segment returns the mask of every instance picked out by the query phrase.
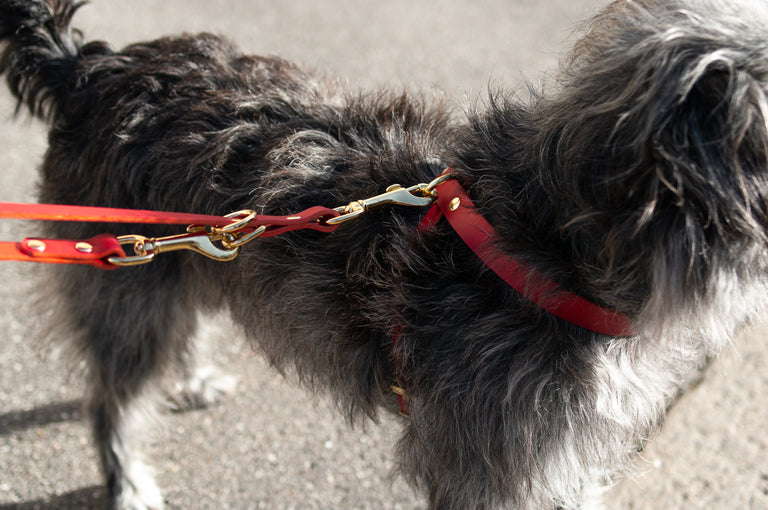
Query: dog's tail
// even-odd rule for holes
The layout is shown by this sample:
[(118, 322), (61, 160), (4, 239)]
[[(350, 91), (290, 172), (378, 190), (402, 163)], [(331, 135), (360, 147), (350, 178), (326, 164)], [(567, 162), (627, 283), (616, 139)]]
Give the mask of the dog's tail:
[(66, 97), (69, 80), (84, 49), (81, 34), (70, 28), (70, 21), (82, 3), (71, 0), (0, 0), (0, 43), (2, 47), (0, 54), (0, 73), (5, 74), (10, 90), (18, 100), (18, 108), (25, 104), (32, 113), (41, 117), (54, 116)]

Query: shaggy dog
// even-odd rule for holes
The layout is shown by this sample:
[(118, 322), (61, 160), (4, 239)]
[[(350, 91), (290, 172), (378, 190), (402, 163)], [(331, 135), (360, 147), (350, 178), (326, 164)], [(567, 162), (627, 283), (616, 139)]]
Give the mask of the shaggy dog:
[[(166, 369), (188, 363), (196, 310), (227, 308), (270, 363), (310, 387), (330, 391), (352, 419), (398, 409), (391, 385), (405, 389), (409, 410), (397, 451), (404, 474), (427, 493), (432, 509), (587, 508), (655, 432), (670, 401), (698, 368), (764, 307), (768, 271), (768, 3), (748, 0), (620, 0), (597, 15), (567, 59), (555, 90), (524, 103), (496, 95), (487, 110), (457, 117), (447, 105), (386, 92), (352, 93), (280, 59), (245, 56), (224, 40), (208, 34), (160, 39), (116, 51), (104, 42), (87, 42), (68, 26), (78, 5), (70, 0), (1, 0), (0, 7), (1, 68), (19, 102), (50, 124), (50, 145), (42, 166), (40, 198), (42, 202), (225, 214), (244, 209), (284, 216), (319, 204), (332, 207), (382, 192), (389, 184), (430, 182), (446, 167), (496, 232), (495, 250), (531, 269), (525, 288), (547, 278), (574, 295), (632, 321), (624, 335), (593, 330), (568, 321), (513, 289), (473, 253), (445, 220), (419, 229), (423, 208), (383, 207), (327, 233), (303, 229), (244, 245), (238, 258), (224, 264), (187, 252), (164, 253), (150, 264), (111, 271), (75, 266), (56, 268), (60, 321), (88, 363), (93, 430), (109, 492), (110, 509), (160, 509), (163, 497), (141, 460), (133, 421), (148, 407), (148, 395)], [(168, 235), (167, 227), (58, 223), (49, 226), (51, 236), (77, 240), (101, 233)], [(188, 397), (206, 402), (216, 395), (216, 380), (198, 378)]]

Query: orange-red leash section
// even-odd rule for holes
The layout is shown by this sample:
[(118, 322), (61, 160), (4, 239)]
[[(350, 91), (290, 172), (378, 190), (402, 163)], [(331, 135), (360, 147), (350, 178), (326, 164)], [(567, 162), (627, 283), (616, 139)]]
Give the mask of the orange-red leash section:
[(197, 214), (99, 207), (26, 203), (0, 203), (0, 218), (7, 218), (33, 220), (73, 221), (113, 223), (162, 224), (220, 226), (230, 224), (233, 220), (225, 216), (205, 215)]
[[(0, 242), (0, 260), (12, 260), (55, 263), (86, 264), (104, 269), (143, 264), (153, 260), (158, 253), (181, 250), (190, 250), (219, 261), (229, 261), (237, 256), (241, 246), (257, 237), (268, 237), (299, 229), (309, 229), (330, 233), (341, 224), (372, 209), (387, 205), (398, 205), (420, 207), (430, 205), (435, 199), (431, 185), (423, 183), (406, 188), (396, 184), (388, 187), (385, 193), (357, 201), (333, 209), (316, 206), (288, 216), (259, 215), (249, 210), (240, 211), (224, 216), (83, 206), (38, 204), (0, 203), (0, 218), (35, 220), (139, 224), (165, 224), (188, 225), (186, 233), (169, 237), (149, 238), (139, 235), (114, 236), (106, 234), (83, 240), (26, 239), (21, 242)], [(133, 253), (127, 255), (122, 247), (128, 245), (133, 246)]]
[[(297, 229), (311, 229), (330, 232), (339, 226), (327, 224), (322, 220), (338, 217), (340, 212), (323, 207), (314, 207), (290, 216), (278, 216), (258, 215), (245, 211), (224, 216), (171, 212), (82, 206), (18, 203), (0, 203), (0, 218), (32, 220), (93, 222), (108, 223), (188, 225), (187, 233), (166, 238), (150, 239), (139, 236), (115, 236), (111, 234), (103, 234), (89, 239), (71, 240), (28, 238), (20, 242), (0, 242), (0, 260), (8, 260), (53, 263), (84, 264), (105, 269), (109, 269), (146, 262), (152, 259), (157, 252), (184, 249), (189, 249), (218, 260), (230, 260), (235, 257), (242, 242), (237, 242), (239, 237), (266, 237)], [(127, 255), (122, 247), (127, 244), (133, 244), (136, 255)], [(214, 245), (213, 240), (236, 244), (222, 248)], [(222, 231), (216, 234), (206, 231), (204, 227), (212, 227), (212, 231)]]

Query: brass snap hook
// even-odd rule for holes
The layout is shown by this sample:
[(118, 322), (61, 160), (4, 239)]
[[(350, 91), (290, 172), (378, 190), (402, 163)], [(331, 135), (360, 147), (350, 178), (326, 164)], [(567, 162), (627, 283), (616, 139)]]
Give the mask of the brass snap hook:
[[(387, 205), (398, 205), (416, 207), (423, 207), (431, 204), (435, 201), (436, 196), (429, 192), (425, 193), (427, 186), (426, 184), (418, 184), (408, 188), (404, 188), (398, 184), (393, 184), (387, 188), (385, 193), (369, 198), (353, 202), (345, 206), (334, 209), (342, 214), (338, 217), (326, 220), (326, 224), (333, 225), (345, 222), (358, 216), (372, 209)], [(416, 195), (421, 192), (422, 196)]]
[(111, 257), (107, 259), (109, 263), (120, 266), (131, 266), (143, 264), (152, 261), (157, 254), (164, 252), (183, 250), (190, 250), (218, 261), (231, 261), (239, 254), (240, 247), (236, 247), (228, 249), (217, 247), (212, 241), (208, 233), (201, 231), (194, 231), (189, 233), (159, 238), (149, 238), (138, 235), (121, 236), (117, 238), (121, 245), (133, 245), (134, 255), (123, 257)]

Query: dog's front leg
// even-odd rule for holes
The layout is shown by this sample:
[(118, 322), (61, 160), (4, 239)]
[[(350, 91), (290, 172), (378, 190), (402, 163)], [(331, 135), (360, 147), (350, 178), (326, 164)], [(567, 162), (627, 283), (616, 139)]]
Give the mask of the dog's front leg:
[(196, 336), (194, 346), (179, 355), (183, 356), (178, 360), (181, 378), (169, 394), (167, 399), (172, 411), (177, 412), (183, 412), (189, 410), (206, 408), (219, 402), (235, 392), (237, 385), (236, 377), (223, 372), (216, 367), (208, 364), (208, 360), (213, 358), (211, 338), (216, 337), (220, 329), (225, 329), (229, 326), (213, 316), (201, 316), (199, 321), (200, 325), (200, 330)]
[(160, 381), (165, 372), (187, 358), (188, 342), (195, 328), (197, 315), (188, 293), (184, 291), (177, 273), (161, 262), (150, 266), (106, 273), (95, 272), (85, 268), (70, 268), (57, 272), (60, 287), (67, 292), (65, 316), (77, 334), (78, 348), (84, 355), (89, 367), (90, 408), (94, 437), (107, 486), (109, 502), (110, 510), (161, 510), (164, 505), (161, 493), (142, 457), (141, 448), (151, 423), (156, 417), (155, 412), (162, 393)]
[(164, 506), (161, 492), (155, 481), (150, 469), (142, 460), (138, 447), (134, 442), (136, 431), (141, 420), (140, 410), (130, 408), (142, 406), (121, 398), (115, 399), (106, 388), (101, 388), (91, 402), (91, 411), (95, 441), (99, 452), (102, 469), (105, 474), (108, 494), (108, 509), (113, 510), (161, 510)]

